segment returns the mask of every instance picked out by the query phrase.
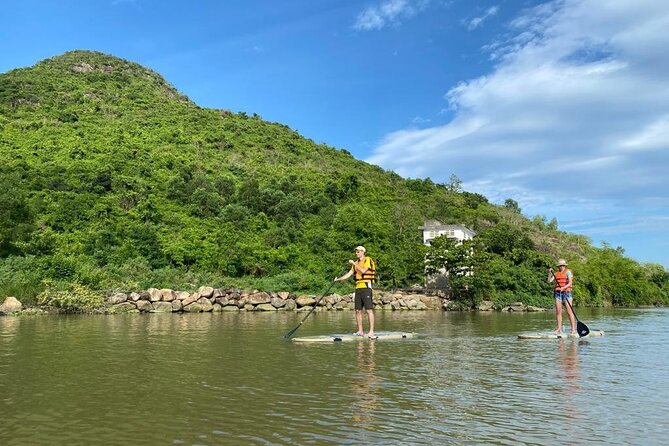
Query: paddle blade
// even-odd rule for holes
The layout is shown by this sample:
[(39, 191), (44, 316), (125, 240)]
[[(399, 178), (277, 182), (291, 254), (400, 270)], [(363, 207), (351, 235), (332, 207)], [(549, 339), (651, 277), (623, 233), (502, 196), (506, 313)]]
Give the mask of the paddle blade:
[(577, 323), (577, 332), (579, 336), (579, 337), (583, 337), (587, 336), (590, 332), (589, 328), (583, 322), (579, 321)]
[(301, 325), (301, 323), (299, 324), (291, 330), (285, 335), (284, 334), (284, 339), (289, 339), (297, 330)]

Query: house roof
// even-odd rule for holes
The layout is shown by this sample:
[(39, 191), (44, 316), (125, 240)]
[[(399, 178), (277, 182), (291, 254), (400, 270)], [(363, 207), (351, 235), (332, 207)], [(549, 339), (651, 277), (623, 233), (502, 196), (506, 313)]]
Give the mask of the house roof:
[(456, 230), (461, 230), (466, 233), (470, 233), (472, 235), (476, 235), (476, 232), (470, 229), (463, 225), (445, 225), (440, 222), (436, 220), (426, 220), (423, 226), (418, 227), (424, 231), (433, 231)]

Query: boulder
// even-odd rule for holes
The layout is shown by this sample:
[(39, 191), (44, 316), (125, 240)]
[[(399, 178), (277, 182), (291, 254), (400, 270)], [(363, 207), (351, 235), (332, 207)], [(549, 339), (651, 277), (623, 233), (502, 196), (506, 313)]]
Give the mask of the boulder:
[(128, 295), (124, 293), (116, 293), (108, 297), (107, 302), (112, 305), (118, 304), (124, 302), (128, 301)]
[(384, 304), (389, 304), (397, 299), (394, 295), (386, 293), (383, 293), (381, 297), (381, 302)]
[(23, 307), (22, 303), (19, 300), (12, 296), (4, 298), (4, 302), (0, 306), (0, 314), (8, 314), (16, 311), (20, 311)]
[(152, 312), (159, 313), (171, 313), (173, 310), (172, 302), (170, 301), (167, 301), (163, 302), (157, 302), (153, 304), (153, 308)]
[(265, 304), (270, 303), (271, 299), (271, 298), (268, 293), (262, 292), (257, 292), (259, 293), (255, 293), (248, 296), (248, 303), (252, 304), (253, 305)]
[(129, 300), (136, 302), (141, 299), (141, 294), (136, 292), (131, 292), (133, 293), (130, 293), (128, 301)]
[(343, 310), (348, 309), (349, 303), (346, 302), (342, 300), (334, 304), (333, 305), (333, 309), (338, 310)]
[(151, 302), (146, 300), (140, 300), (135, 303), (137, 309), (142, 312), (149, 312), (153, 310), (155, 305)]
[(170, 302), (174, 300), (176, 298), (176, 294), (173, 290), (169, 289), (162, 289), (160, 290), (161, 294), (161, 300), (166, 302)]
[(209, 298), (213, 296), (214, 291), (213, 287), (201, 286), (198, 291), (199, 297)]
[(315, 304), (316, 300), (311, 296), (303, 295), (299, 295), (295, 300), (296, 303), (298, 307), (312, 306)]
[(526, 311), (529, 312), (542, 312), (547, 311), (546, 308), (538, 307), (529, 305), (526, 307)]
[(494, 305), (492, 301), (489, 301), (486, 300), (482, 301), (478, 304), (477, 309), (480, 311), (489, 311), (493, 309)]
[(191, 304), (197, 300), (199, 298), (198, 293), (192, 293), (187, 297), (181, 300), (182, 302), (182, 306), (185, 307)]
[(202, 308), (200, 304), (196, 302), (194, 302), (187, 305), (183, 306), (183, 311), (187, 312), (192, 313), (202, 312)]
[(177, 291), (176, 294), (175, 299), (181, 301), (185, 300), (186, 299), (191, 295), (189, 292), (183, 291)]
[(520, 302), (516, 302), (504, 308), (503, 311), (516, 312), (526, 311), (525, 310), (526, 308), (524, 304)]
[(152, 302), (160, 301), (162, 297), (162, 294), (161, 290), (154, 288), (150, 288), (146, 291), (149, 293), (149, 300)]
[(109, 313), (115, 314), (116, 313), (135, 313), (139, 311), (135, 305), (135, 304), (126, 301), (118, 304), (114, 305), (108, 309)]
[(433, 309), (440, 310), (442, 307), (442, 299), (438, 297), (434, 296), (421, 296), (420, 300), (426, 307), (426, 309)]
[(287, 302), (287, 301), (282, 299), (278, 297), (274, 297), (276, 298), (272, 298), (270, 302), (273, 307), (277, 308), (281, 308), (285, 306)]
[(416, 309), (417, 306), (420, 301), (413, 297), (409, 298), (405, 301), (405, 303), (406, 307), (410, 309)]
[(231, 303), (228, 299), (227, 297), (223, 296), (219, 297), (218, 296), (215, 300), (216, 303), (224, 307), (225, 306), (229, 305)]
[(326, 303), (334, 306), (336, 304), (342, 300), (342, 297), (336, 293), (325, 297), (325, 301)]
[(197, 302), (201, 307), (201, 311), (206, 312), (211, 312), (213, 309), (213, 304), (208, 298), (202, 297), (197, 300)]

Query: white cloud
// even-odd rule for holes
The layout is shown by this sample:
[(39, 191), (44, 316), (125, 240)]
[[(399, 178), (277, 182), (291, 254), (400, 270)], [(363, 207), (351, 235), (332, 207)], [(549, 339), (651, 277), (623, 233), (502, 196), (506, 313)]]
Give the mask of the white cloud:
[(366, 7), (358, 16), (353, 26), (357, 30), (366, 31), (379, 30), (389, 25), (398, 24), (403, 20), (412, 17), (425, 8), (428, 4), (430, 0), (383, 0), (378, 4)]
[(448, 124), (431, 128), (399, 130), (386, 136), (367, 160), (410, 177), (428, 177), (445, 183), (453, 172), (461, 178), (466, 189), (482, 193), (494, 201), (503, 202), (506, 197), (514, 197), (525, 211), (557, 216), (599, 208), (598, 213), (632, 211), (651, 206), (665, 215), (669, 204), (669, 176), (665, 172), (669, 163), (669, 59), (665, 56), (669, 41), (669, 2), (661, 0), (558, 0), (525, 11), (510, 24), (515, 34), (503, 41), (492, 42), (487, 48), (498, 65), (487, 75), (461, 82), (444, 95), (455, 117)]
[(469, 20), (465, 24), (468, 30), (473, 30), (482, 26), (484, 21), (490, 17), (496, 15), (499, 10), (499, 6), (494, 6), (487, 9), (482, 15)]
[(645, 150), (661, 150), (669, 147), (669, 115), (665, 115), (659, 117), (636, 133), (631, 135), (620, 143), (620, 147), (623, 149), (638, 151)]
[(426, 124), (432, 121), (428, 118), (425, 118), (418, 116), (415, 117), (411, 119), (411, 121), (413, 124), (420, 125)]

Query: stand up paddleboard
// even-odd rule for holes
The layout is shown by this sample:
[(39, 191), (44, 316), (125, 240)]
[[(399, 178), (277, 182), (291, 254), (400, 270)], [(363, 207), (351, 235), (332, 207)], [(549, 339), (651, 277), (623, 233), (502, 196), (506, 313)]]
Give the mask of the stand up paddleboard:
[(353, 334), (340, 334), (324, 335), (300, 337), (293, 338), (291, 341), (301, 343), (319, 343), (342, 342), (360, 341), (383, 340), (398, 340), (412, 338), (416, 335), (414, 333), (400, 332), (382, 332), (376, 332), (374, 337), (360, 336)]
[[(576, 333), (564, 333), (558, 334), (549, 332), (543, 333), (542, 331), (537, 333), (522, 333), (518, 335), (518, 339), (562, 339), (579, 338), (579, 335)], [(593, 337), (604, 336), (604, 332), (600, 330), (592, 330), (586, 337)]]

